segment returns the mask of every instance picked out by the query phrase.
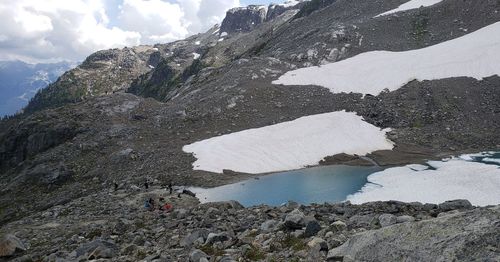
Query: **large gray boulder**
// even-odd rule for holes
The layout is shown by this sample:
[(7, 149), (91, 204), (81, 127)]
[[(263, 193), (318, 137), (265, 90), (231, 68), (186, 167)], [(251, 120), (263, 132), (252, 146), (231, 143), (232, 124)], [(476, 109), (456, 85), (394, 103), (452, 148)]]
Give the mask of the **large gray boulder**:
[(180, 245), (183, 247), (189, 247), (193, 245), (193, 243), (199, 239), (200, 239), (200, 242), (205, 242), (209, 234), (209, 231), (206, 229), (198, 229), (196, 230), (195, 230), (186, 236), (185, 238), (180, 241)]
[(470, 209), (473, 207), (471, 203), (467, 200), (461, 199), (457, 200), (455, 200), (447, 201), (438, 205), (439, 209), (443, 212), (460, 209)]
[(381, 227), (384, 227), (392, 225), (397, 223), (397, 217), (391, 214), (383, 214), (379, 216), (379, 223)]
[(306, 223), (305, 221), (306, 226), (305, 228), (304, 235), (305, 237), (309, 237), (314, 236), (321, 230), (321, 226), (319, 222), (315, 219), (313, 218), (309, 218), (311, 219), (306, 219)]
[(297, 209), (295, 209), (286, 215), (284, 223), (286, 227), (293, 230), (294, 229), (300, 229), (305, 226), (305, 217), (304, 213)]
[(357, 261), (494, 261), (499, 258), (500, 228), (500, 207), (493, 208), (481, 208), (449, 215), (438, 218), (416, 222), (404, 223), (365, 232), (355, 235), (340, 247), (330, 250), (328, 257), (332, 260), (344, 258), (353, 259)]

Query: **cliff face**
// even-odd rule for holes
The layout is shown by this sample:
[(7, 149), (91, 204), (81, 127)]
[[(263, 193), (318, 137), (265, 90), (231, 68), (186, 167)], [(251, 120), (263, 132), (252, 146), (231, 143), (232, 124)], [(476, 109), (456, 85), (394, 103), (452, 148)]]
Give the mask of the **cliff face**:
[(246, 7), (233, 8), (226, 13), (226, 16), (221, 25), (221, 32), (224, 32), (228, 34), (241, 33), (249, 32), (255, 29), (258, 25), (276, 18), (286, 12), (292, 10), (299, 10), (310, 1), (308, 0), (292, 0), (286, 2), (283, 4), (272, 4), (268, 6), (251, 5)]
[(226, 14), (226, 16), (221, 25), (221, 32), (225, 32), (229, 34), (240, 32), (247, 32), (252, 30), (258, 25), (262, 23), (266, 20), (267, 11), (267, 7), (263, 6), (258, 6), (252, 5), (252, 6), (230, 9)]

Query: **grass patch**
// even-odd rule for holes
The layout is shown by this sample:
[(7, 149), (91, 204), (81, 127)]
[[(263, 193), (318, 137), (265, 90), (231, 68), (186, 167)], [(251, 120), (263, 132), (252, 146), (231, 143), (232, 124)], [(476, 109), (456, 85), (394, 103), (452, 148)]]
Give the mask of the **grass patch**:
[(223, 256), (224, 254), (223, 250), (221, 250), (217, 248), (215, 248), (211, 245), (209, 245), (207, 244), (200, 247), (199, 249), (206, 253), (207, 255), (214, 256)]
[(297, 251), (304, 250), (306, 247), (306, 243), (301, 239), (297, 237), (291, 235), (287, 235), (281, 242), (282, 246), (286, 248), (290, 248), (295, 251)]
[(245, 254), (245, 258), (249, 260), (254, 261), (262, 260), (266, 258), (265, 253), (261, 250), (254, 246), (252, 246), (252, 248), (246, 251)]

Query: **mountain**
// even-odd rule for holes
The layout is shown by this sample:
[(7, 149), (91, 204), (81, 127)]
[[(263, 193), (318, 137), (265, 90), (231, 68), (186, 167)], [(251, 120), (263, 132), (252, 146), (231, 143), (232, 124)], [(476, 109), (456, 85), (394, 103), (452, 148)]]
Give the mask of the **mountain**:
[(53, 82), (66, 71), (74, 67), (74, 65), (68, 62), (64, 62), (49, 64), (29, 64), (19, 61), (0, 61), (0, 116), (12, 115), (21, 110), (38, 91)]
[[(500, 83), (499, 70), (500, 2), (495, 0), (430, 1), (412, 0), (312, 0), (279, 6), (253, 6), (229, 10), (224, 21), (206, 32), (171, 43), (98, 51), (37, 94), (28, 105), (24, 113), (0, 122), (0, 218), (4, 232), (17, 232), (17, 237), (29, 241), (31, 249), (25, 254), (36, 260), (44, 258), (69, 260), (102, 258), (117, 261), (222, 261), (245, 260), (292, 261), (425, 260), (429, 257), (444, 261), (494, 260), (498, 258), (498, 197), (494, 193), (476, 188), (477, 193), (494, 202), (492, 206), (474, 207), (467, 199), (441, 203), (439, 191), (427, 195), (434, 203), (418, 203), (419, 192), (406, 192), (418, 199), (409, 203), (387, 201), (353, 205), (349, 203), (300, 205), (291, 202), (280, 207), (261, 206), (245, 208), (234, 202), (199, 204), (198, 200), (188, 195), (168, 195), (164, 185), (211, 187), (254, 178), (265, 173), (325, 164), (367, 165), (375, 162), (383, 168), (397, 167), (415, 172), (427, 162), (474, 152), (500, 150)], [(164, 197), (174, 205), (174, 211), (169, 213), (143, 211), (144, 199)], [(459, 188), (442, 188), (443, 193), (468, 190), (467, 184)], [(451, 171), (458, 176), (471, 170), (457, 167)], [(498, 176), (487, 176), (491, 185), (498, 183)], [(435, 176), (443, 166), (428, 167)], [(486, 173), (495, 175), (498, 169)]]

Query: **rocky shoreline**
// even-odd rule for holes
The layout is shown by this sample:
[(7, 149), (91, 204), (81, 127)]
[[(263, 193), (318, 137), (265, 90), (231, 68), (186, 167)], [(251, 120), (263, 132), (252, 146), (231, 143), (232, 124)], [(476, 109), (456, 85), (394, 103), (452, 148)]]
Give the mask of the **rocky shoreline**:
[[(421, 258), (431, 258), (437, 261), (459, 260), (463, 261), (496, 259), (500, 258), (500, 206), (474, 207), (466, 200), (449, 201), (438, 205), (392, 201), (367, 203), (362, 205), (353, 205), (349, 203), (300, 205), (293, 202), (277, 207), (263, 205), (246, 208), (234, 201), (200, 204), (196, 198), (186, 195), (169, 194), (165, 189), (154, 187), (144, 190), (133, 187), (86, 196), (8, 224), (2, 228), (2, 233), (14, 234), (28, 249), (7, 258), (16, 261), (218, 261), (358, 261), (402, 260), (415, 261)], [(160, 210), (149, 211), (143, 207), (143, 201), (148, 198), (159, 199), (174, 206), (170, 212)], [(417, 245), (423, 248), (408, 248)]]

